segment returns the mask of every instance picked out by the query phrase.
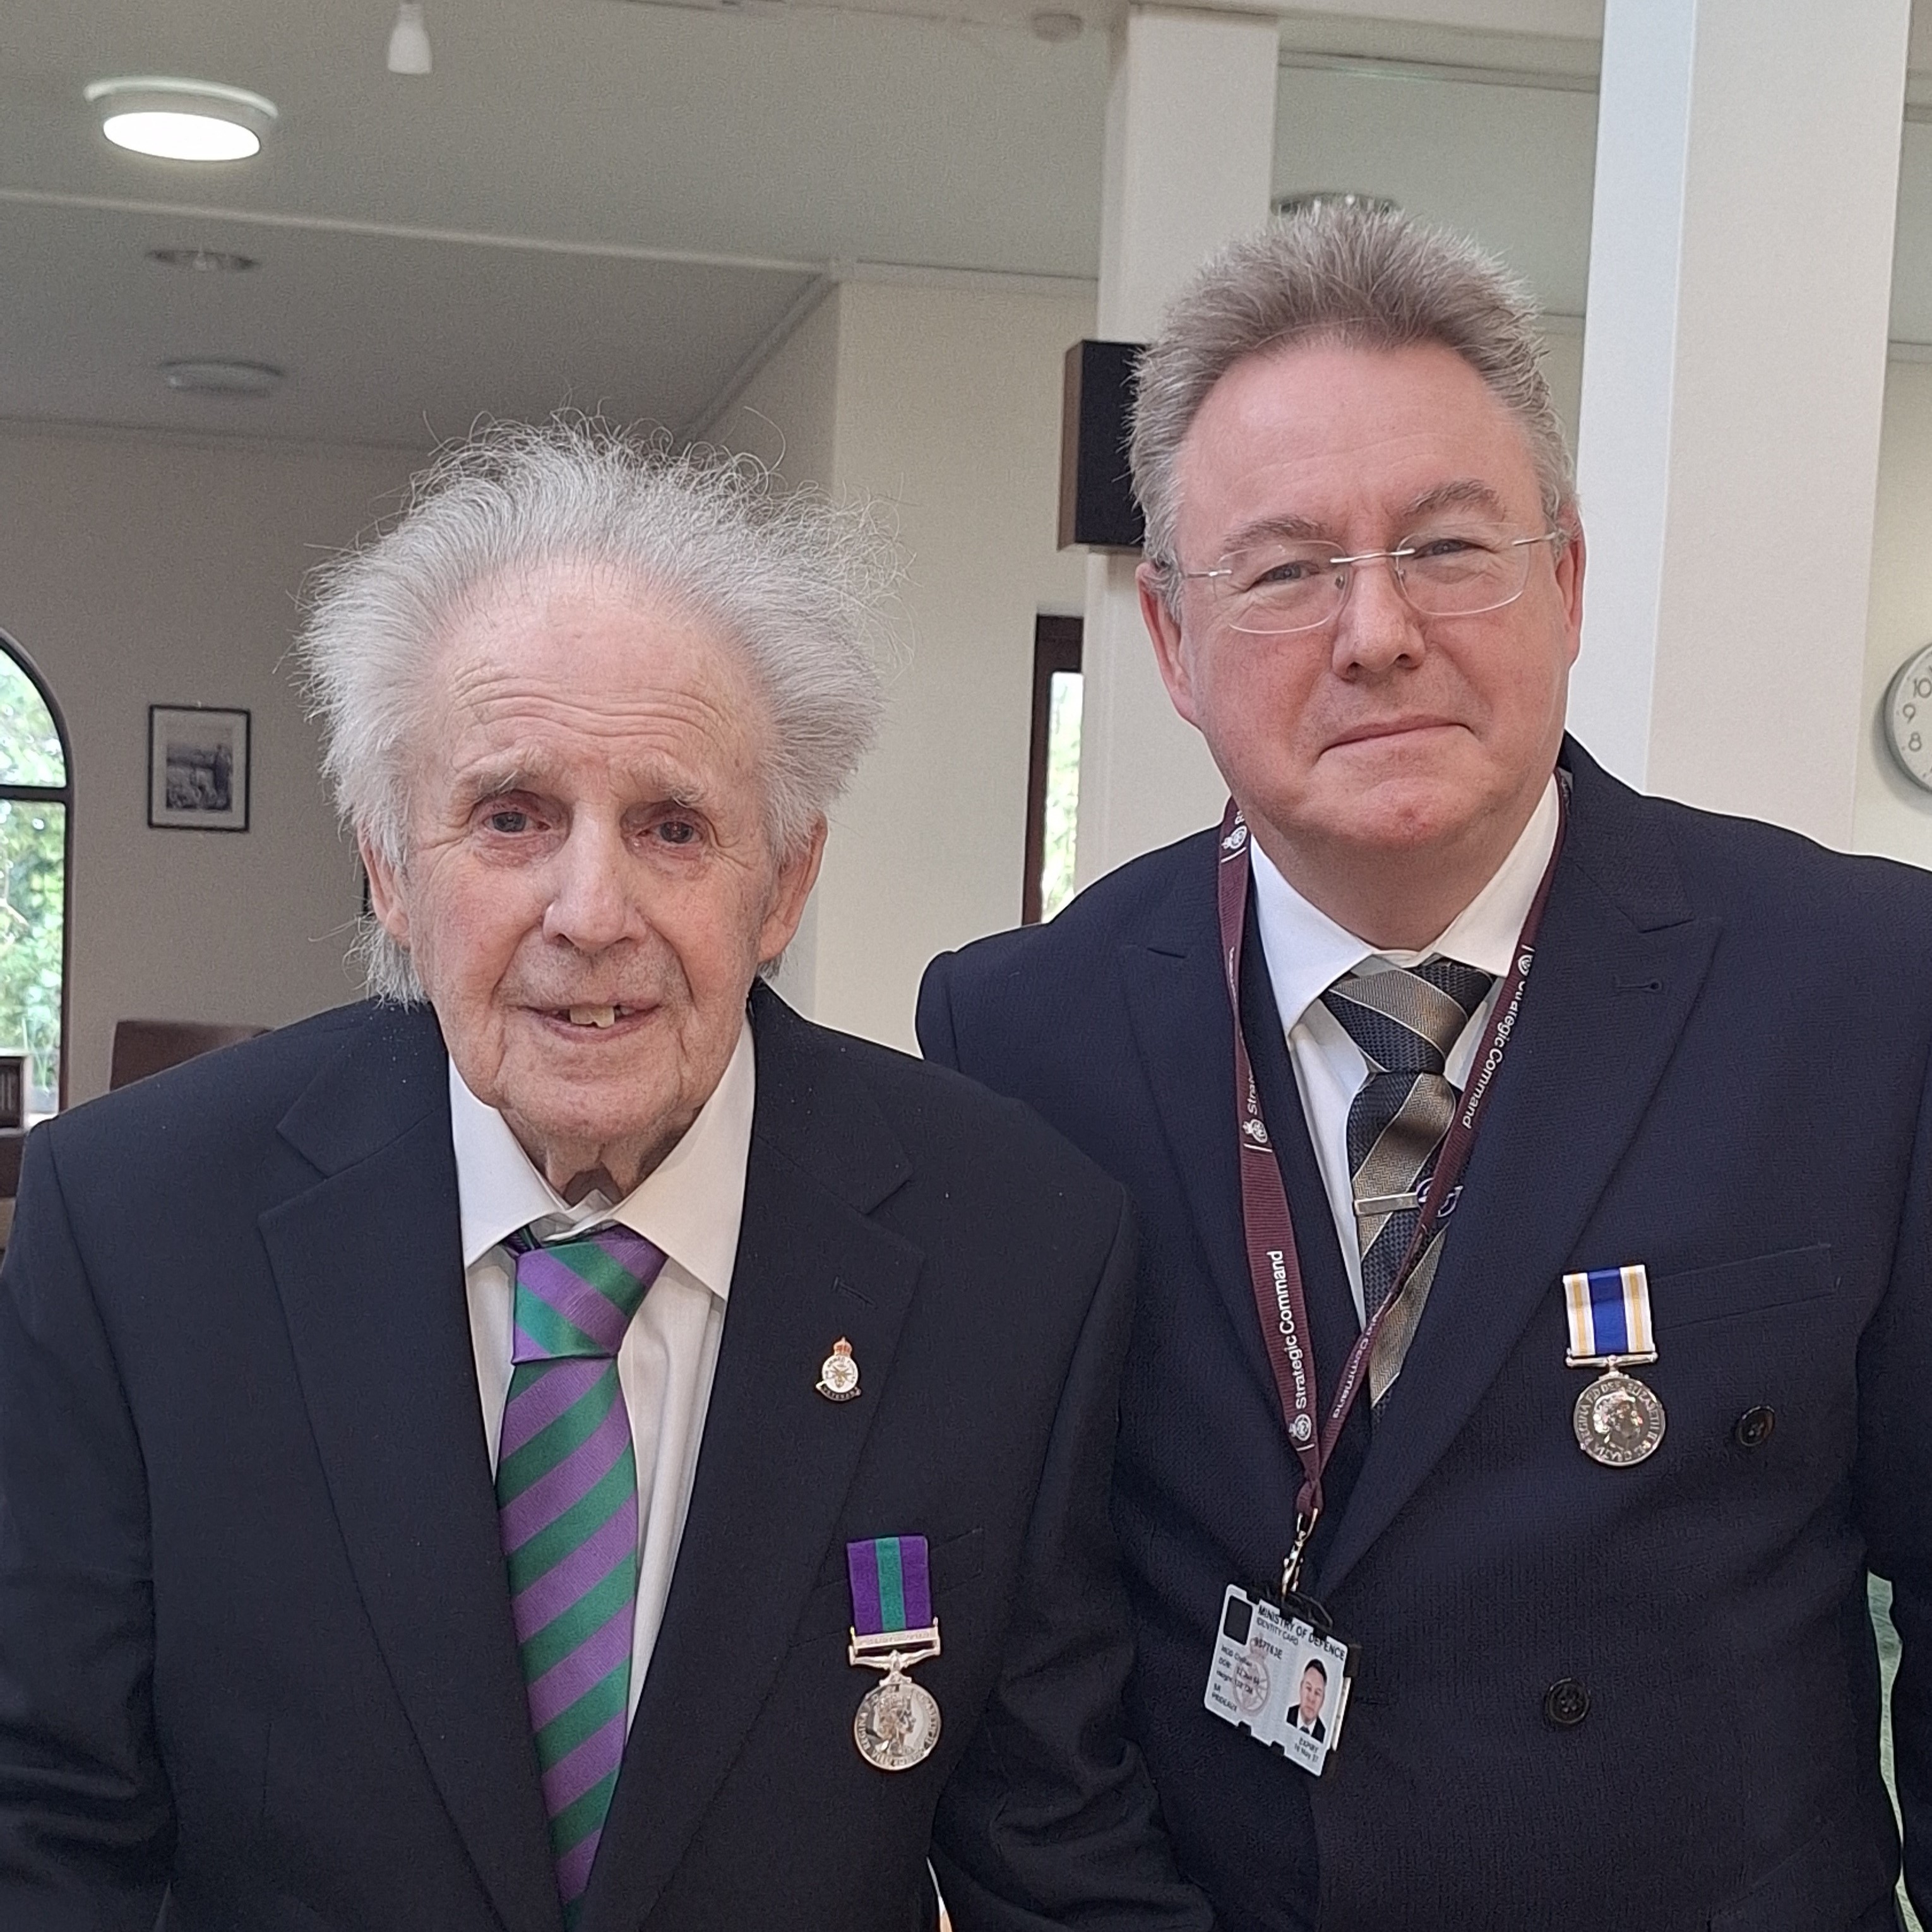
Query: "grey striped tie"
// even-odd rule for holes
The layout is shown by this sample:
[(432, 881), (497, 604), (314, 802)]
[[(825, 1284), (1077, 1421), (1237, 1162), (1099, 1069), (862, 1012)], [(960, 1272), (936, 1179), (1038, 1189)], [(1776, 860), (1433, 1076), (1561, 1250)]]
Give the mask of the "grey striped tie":
[[(1458, 1094), (1444, 1072), (1447, 1055), (1494, 984), (1494, 975), (1438, 957), (1412, 970), (1399, 968), (1345, 976), (1323, 995), (1324, 1003), (1370, 1062), (1370, 1075), (1352, 1102), (1347, 1126), (1348, 1150), (1361, 1263), (1365, 1318), (1372, 1318), (1388, 1298), (1420, 1218), (1416, 1191), (1430, 1172), (1454, 1114)], [(1398, 1372), (1434, 1272), (1442, 1238), (1440, 1228), (1418, 1265), (1406, 1303), (1390, 1314), (1370, 1360), (1371, 1400), (1378, 1402)]]

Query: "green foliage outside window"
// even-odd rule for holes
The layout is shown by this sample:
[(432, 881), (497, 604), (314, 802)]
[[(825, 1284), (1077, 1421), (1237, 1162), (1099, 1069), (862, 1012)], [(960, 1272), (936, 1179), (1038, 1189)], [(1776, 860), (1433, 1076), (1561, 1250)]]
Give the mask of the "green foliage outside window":
[[(50, 1112), (58, 1085), (63, 960), (67, 806), (58, 802), (0, 796), (0, 1051), (27, 1053), (29, 1112)], [(63, 787), (68, 778), (59, 736), (48, 708), (26, 674), (10, 657), (0, 652), (0, 792), (16, 786)]]

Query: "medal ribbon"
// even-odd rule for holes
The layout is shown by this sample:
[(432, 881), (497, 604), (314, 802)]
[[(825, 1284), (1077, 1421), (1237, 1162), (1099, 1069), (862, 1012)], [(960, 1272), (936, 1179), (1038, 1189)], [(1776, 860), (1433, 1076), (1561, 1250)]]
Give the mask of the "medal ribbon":
[(855, 1634), (861, 1637), (929, 1629), (933, 1624), (928, 1560), (928, 1539), (923, 1536), (896, 1536), (848, 1543), (847, 1551)]
[(1295, 1543), (1284, 1568), (1284, 1592), (1296, 1582), (1301, 1552), (1322, 1512), (1322, 1478), (1364, 1384), (1376, 1339), (1404, 1301), (1418, 1264), (1441, 1223), (1453, 1213), (1482, 1116), (1514, 1033), (1567, 826), (1568, 785), (1558, 773), (1559, 823), (1555, 844), (1520, 934), (1426, 1191), (1413, 1235), (1387, 1298), (1358, 1337), (1322, 1417), (1302, 1274), (1291, 1211), (1263, 1112), (1242, 1025), (1240, 1000), (1240, 958), (1250, 878), (1248, 827), (1232, 798), (1222, 821), (1216, 890), (1224, 974), (1234, 1020), (1235, 1110), (1244, 1228), (1252, 1292), (1288, 1440), (1302, 1466)]
[(1563, 1279), (1570, 1342), (1568, 1360), (1571, 1367), (1606, 1362), (1654, 1360), (1656, 1356), (1646, 1268), (1641, 1264), (1566, 1275)]

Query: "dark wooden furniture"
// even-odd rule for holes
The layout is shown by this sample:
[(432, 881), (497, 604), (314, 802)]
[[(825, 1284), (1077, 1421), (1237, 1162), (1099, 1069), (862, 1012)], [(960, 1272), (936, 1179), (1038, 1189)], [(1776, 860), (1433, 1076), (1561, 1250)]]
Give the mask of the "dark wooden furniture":
[(109, 1085), (116, 1090), (213, 1049), (258, 1036), (268, 1029), (255, 1025), (136, 1019), (117, 1022), (113, 1036)]

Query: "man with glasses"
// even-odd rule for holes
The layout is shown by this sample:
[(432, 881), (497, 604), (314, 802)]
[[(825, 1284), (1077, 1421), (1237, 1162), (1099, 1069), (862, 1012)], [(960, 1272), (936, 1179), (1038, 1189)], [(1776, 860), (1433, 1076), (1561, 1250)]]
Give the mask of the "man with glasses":
[[(920, 998), (926, 1052), (1033, 1104), (1130, 1187), (1144, 1241), (1114, 1492), (1138, 1624), (1130, 1712), (1183, 1862), (1232, 1932), (1755, 1928), (1864, 1932), (1893, 1925), (1900, 1839), (1879, 1768), (1880, 1678), (1866, 1606), (1867, 1569), (1891, 1578), (1905, 1655), (1893, 1708), (1909, 1887), (1931, 1903), (1932, 1434), (1920, 1417), (1932, 1353), (1932, 880), (1904, 868), (1833, 855), (1780, 831), (1636, 796), (1563, 732), (1586, 556), (1569, 455), (1540, 369), (1534, 314), (1519, 286), (1472, 247), (1394, 217), (1330, 208), (1279, 225), (1216, 258), (1176, 304), (1142, 362), (1132, 456), (1148, 527), (1142, 604), (1172, 701), (1204, 736), (1233, 795), (1222, 826), (1121, 868), (1046, 927), (994, 938), (934, 963)], [(1293, 1752), (1292, 1660), (1316, 1648), (1330, 1659), (1326, 1756)], [(1798, 1675), (1828, 1688), (1800, 1713), (1782, 1688)]]

